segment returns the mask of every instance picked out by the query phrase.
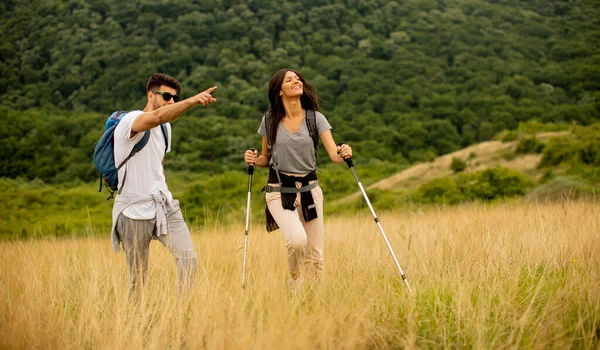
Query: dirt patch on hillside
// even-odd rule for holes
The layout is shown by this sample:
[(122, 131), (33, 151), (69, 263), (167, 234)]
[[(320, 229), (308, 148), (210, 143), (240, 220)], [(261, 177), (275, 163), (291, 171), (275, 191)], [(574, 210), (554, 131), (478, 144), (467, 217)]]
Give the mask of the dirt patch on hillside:
[[(450, 165), (453, 158), (458, 158), (467, 162), (468, 166), (465, 172), (475, 171), (490, 167), (493, 162), (505, 165), (511, 163), (503, 159), (498, 155), (503, 151), (508, 150), (513, 150), (517, 143), (516, 141), (508, 142), (504, 143), (499, 141), (490, 141), (474, 145), (466, 148), (437, 158), (432, 162), (419, 164), (369, 186), (368, 188), (391, 189), (395, 189), (412, 187), (417, 183), (423, 183), (438, 177), (449, 176), (453, 174)], [(413, 180), (409, 182), (410, 186), (401, 185), (406, 180)]]
[[(495, 167), (505, 167), (527, 172), (534, 170), (541, 159), (542, 154), (530, 154), (514, 157), (513, 152), (519, 141), (502, 142), (498, 141), (488, 141), (468, 147), (463, 149), (437, 158), (432, 162), (418, 164), (366, 187), (366, 189), (397, 190), (414, 188), (435, 178), (453, 175), (450, 165), (453, 158), (459, 158), (465, 161), (468, 165), (464, 172), (474, 172)], [(566, 132), (553, 132), (541, 133), (537, 135), (538, 140), (569, 134)], [(338, 200), (334, 204), (342, 204), (361, 196), (360, 191)]]

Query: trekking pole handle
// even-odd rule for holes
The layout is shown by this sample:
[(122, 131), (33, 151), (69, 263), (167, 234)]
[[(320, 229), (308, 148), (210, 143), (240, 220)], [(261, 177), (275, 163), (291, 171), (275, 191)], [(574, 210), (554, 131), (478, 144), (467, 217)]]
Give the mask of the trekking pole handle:
[[(346, 163), (349, 168), (352, 168), (354, 165), (351, 157), (347, 158), (344, 158), (342, 157)], [(340, 147), (345, 143), (338, 143), (337, 146)], [(338, 149), (338, 153), (339, 155), (339, 151)]]
[[(254, 164), (250, 165), (249, 163), (248, 167), (248, 171), (247, 169), (248, 175), (252, 175), (254, 171)], [(247, 149), (253, 152), (257, 151), (256, 150), (255, 148), (249, 148)]]

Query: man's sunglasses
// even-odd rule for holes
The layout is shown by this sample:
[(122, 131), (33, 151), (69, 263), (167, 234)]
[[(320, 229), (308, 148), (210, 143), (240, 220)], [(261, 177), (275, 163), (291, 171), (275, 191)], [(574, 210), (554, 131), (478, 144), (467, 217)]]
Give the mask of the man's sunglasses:
[(163, 99), (167, 102), (173, 99), (174, 102), (178, 102), (180, 97), (178, 95), (169, 93), (170, 92), (152, 91), (154, 94), (158, 94), (162, 95)]

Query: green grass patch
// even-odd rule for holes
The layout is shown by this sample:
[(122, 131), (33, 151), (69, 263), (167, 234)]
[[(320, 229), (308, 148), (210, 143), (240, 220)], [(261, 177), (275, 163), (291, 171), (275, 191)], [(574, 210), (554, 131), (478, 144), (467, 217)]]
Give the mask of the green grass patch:
[[(98, 193), (98, 182), (87, 183), (79, 181), (69, 185), (48, 184), (38, 180), (31, 181), (1, 178), (0, 189), (10, 200), (2, 201), (0, 208), (4, 214), (0, 217), (0, 238), (9, 239), (21, 239), (45, 236), (66, 237), (88, 235), (107, 235), (110, 230), (113, 200), (106, 200), (109, 194), (105, 191)], [(203, 173), (185, 172), (167, 172), (167, 183), (174, 197), (180, 200), (184, 216), (192, 229), (201, 229), (207, 226), (243, 223), (245, 219), (248, 177), (245, 165), (238, 170), (211, 175)], [(352, 174), (345, 164), (325, 164), (319, 174), (319, 181), (327, 201), (346, 196), (358, 190), (356, 182)], [(358, 162), (356, 170), (365, 186), (389, 176), (401, 170), (401, 166), (391, 163), (375, 161), (364, 164)], [(264, 221), (264, 194), (260, 190), (267, 183), (268, 172), (267, 168), (259, 168), (254, 171), (251, 198), (252, 222)]]

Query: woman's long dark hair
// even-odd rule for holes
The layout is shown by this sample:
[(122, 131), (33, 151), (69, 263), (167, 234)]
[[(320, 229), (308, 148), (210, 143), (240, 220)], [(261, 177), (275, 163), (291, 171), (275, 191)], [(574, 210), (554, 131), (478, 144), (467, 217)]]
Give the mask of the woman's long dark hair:
[(320, 111), (319, 100), (316, 89), (309, 84), (301, 73), (292, 69), (280, 69), (274, 74), (270, 80), (269, 85), (268, 95), (270, 103), (270, 108), (268, 112), (271, 116), (270, 121), (270, 135), (267, 136), (272, 146), (274, 144), (276, 139), (278, 126), (279, 124), (286, 114), (282, 99), (279, 94), (284, 79), (287, 72), (290, 71), (296, 74), (302, 83), (303, 87), (303, 93), (300, 98), (302, 108), (307, 109), (311, 109), (316, 111)]

